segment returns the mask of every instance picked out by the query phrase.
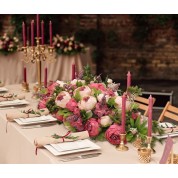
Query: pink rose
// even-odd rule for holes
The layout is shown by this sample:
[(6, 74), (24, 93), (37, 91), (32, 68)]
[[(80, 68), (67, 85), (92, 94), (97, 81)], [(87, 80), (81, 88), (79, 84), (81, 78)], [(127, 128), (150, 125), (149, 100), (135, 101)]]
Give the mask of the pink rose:
[(115, 145), (119, 145), (120, 143), (120, 138), (121, 130), (121, 126), (118, 125), (118, 124), (114, 124), (112, 125), (107, 129), (105, 133), (105, 137), (111, 144)]
[(53, 93), (55, 89), (55, 87), (59, 85), (57, 82), (56, 82), (52, 83), (52, 84), (47, 87), (49, 88), (47, 88), (49, 93), (52, 94), (53, 94)]
[(71, 111), (73, 112), (74, 111), (77, 106), (78, 108), (78, 103), (74, 100), (76, 99), (71, 98), (67, 104), (66, 103), (66, 108)]
[(90, 89), (91, 88), (95, 88), (98, 89), (102, 91), (106, 91), (107, 90), (104, 84), (102, 83), (91, 83), (93, 84), (89, 84)]
[(99, 124), (96, 119), (92, 118), (91, 118), (86, 122), (85, 127), (85, 131), (86, 129), (89, 133), (90, 138), (91, 137), (95, 137), (99, 134), (100, 130)]
[(45, 99), (40, 100), (38, 104), (38, 109), (41, 109), (46, 108), (46, 104), (48, 100), (48, 98), (43, 98)]

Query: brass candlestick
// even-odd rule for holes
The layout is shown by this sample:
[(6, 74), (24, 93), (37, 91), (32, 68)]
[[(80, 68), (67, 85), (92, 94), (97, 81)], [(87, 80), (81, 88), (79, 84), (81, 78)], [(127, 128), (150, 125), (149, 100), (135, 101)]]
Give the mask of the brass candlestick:
[(26, 92), (29, 92), (29, 84), (25, 82), (23, 82), (22, 85), (22, 90)]
[(151, 146), (152, 137), (151, 136), (147, 136), (147, 142), (146, 140), (147, 144), (147, 149), (150, 149), (151, 151), (151, 153), (155, 153), (156, 152)]
[(125, 145), (124, 140), (125, 142), (126, 134), (120, 134), (121, 141), (119, 145), (117, 146), (116, 147), (117, 150), (120, 151), (128, 151), (129, 148), (126, 146)]

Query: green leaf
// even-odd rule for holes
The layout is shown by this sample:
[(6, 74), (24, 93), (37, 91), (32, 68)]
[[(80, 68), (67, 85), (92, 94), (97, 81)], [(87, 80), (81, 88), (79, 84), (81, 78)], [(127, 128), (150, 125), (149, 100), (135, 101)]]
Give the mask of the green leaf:
[(103, 133), (102, 131), (95, 139), (99, 141), (105, 141), (106, 140), (105, 135), (104, 131)]
[(59, 109), (58, 114), (64, 117), (65, 118), (66, 118), (71, 115), (72, 115), (72, 112), (71, 112), (67, 109), (60, 108), (60, 111)]
[(90, 118), (92, 117), (93, 113), (90, 111), (81, 110), (80, 112), (82, 117), (82, 120), (85, 122)]
[(112, 108), (113, 107), (114, 107), (116, 103), (115, 102), (115, 98), (109, 98), (108, 102), (107, 103), (108, 106)]
[(82, 82), (77, 80), (76, 85), (78, 87), (80, 87), (84, 85)]
[(81, 99), (82, 99), (80, 94), (78, 90), (77, 90), (75, 95), (74, 98), (78, 103)]
[(130, 118), (130, 124), (133, 129), (135, 126), (134, 119)]
[(96, 88), (91, 89), (93, 90), (94, 94), (95, 98), (96, 97), (103, 92), (101, 92), (101, 91), (96, 89)]
[(130, 132), (126, 134), (126, 140), (129, 142), (131, 142), (132, 138), (133, 140), (134, 135)]
[(140, 127), (140, 117), (139, 117), (136, 119), (135, 126), (137, 129), (138, 131)]

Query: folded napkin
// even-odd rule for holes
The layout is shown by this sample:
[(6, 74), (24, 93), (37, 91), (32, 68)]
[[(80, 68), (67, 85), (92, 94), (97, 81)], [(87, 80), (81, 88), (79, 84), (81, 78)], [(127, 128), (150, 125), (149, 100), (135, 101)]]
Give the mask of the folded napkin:
[(49, 114), (49, 110), (46, 108), (39, 110), (34, 110), (30, 109), (22, 111), (17, 111), (17, 110), (12, 113), (7, 113), (6, 116), (7, 120), (11, 122), (15, 119), (22, 118), (28, 118), (39, 117), (44, 115), (48, 115)]
[(65, 142), (69, 142), (79, 140), (85, 139), (90, 137), (89, 136), (88, 131), (83, 131), (81, 132), (74, 132), (76, 133), (67, 132), (67, 134), (63, 136), (60, 136), (55, 134), (55, 135), (43, 137), (37, 138), (34, 140), (34, 143), (37, 148), (42, 147), (45, 145), (50, 144), (55, 144)]
[(8, 93), (6, 94), (1, 94), (0, 97), (0, 102), (5, 101), (10, 101), (18, 99), (20, 100), (25, 99), (25, 95), (23, 94), (16, 95)]

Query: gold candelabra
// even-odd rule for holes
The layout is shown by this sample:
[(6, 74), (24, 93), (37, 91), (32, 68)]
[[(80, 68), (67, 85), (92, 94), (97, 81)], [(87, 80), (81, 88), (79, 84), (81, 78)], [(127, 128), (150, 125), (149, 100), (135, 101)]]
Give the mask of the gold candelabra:
[[(21, 49), (24, 53), (24, 56), (23, 61), (27, 63), (31, 62), (32, 63), (36, 63), (37, 69), (37, 71), (38, 91), (40, 91), (42, 87), (41, 76), (41, 65), (42, 61), (44, 61), (48, 60), (48, 62), (54, 62), (55, 60), (55, 58), (50, 56), (53, 56), (54, 51), (54, 47), (52, 46), (44, 45), (40, 45), (40, 43), (41, 37), (36, 37), (36, 46), (31, 46), (27, 45), (27, 46), (21, 48)], [(46, 52), (46, 49), (48, 49), (48, 52)]]

